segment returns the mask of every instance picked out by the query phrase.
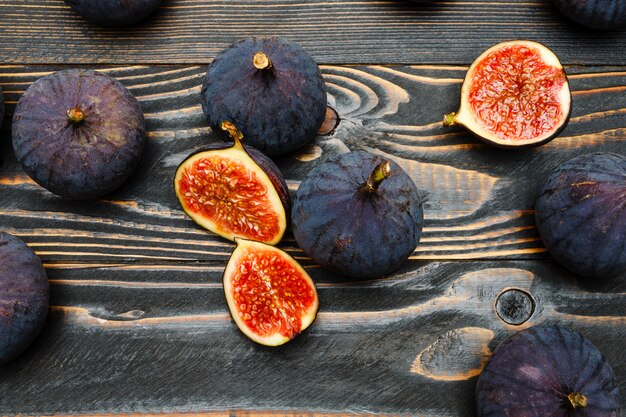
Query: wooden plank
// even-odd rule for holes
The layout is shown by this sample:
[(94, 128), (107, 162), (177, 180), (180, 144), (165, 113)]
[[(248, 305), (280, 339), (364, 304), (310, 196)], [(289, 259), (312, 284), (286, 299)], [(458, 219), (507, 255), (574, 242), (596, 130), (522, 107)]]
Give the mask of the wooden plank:
[[(547, 255), (534, 226), (533, 206), (536, 190), (549, 172), (560, 163), (578, 154), (602, 150), (626, 154), (626, 71), (625, 67), (569, 68), (574, 100), (572, 119), (562, 135), (547, 145), (527, 151), (506, 151), (488, 148), (460, 128), (442, 128), (440, 121), (443, 114), (456, 109), (465, 67), (443, 66), (323, 66), (331, 104), (337, 109), (342, 120), (332, 135), (317, 137), (315, 142), (298, 152), (276, 159), (293, 192), (311, 168), (333, 155), (350, 150), (365, 149), (388, 156), (404, 167), (422, 191), (425, 209), (425, 226), (422, 241), (411, 258), (414, 263), (426, 260), (517, 259), (547, 259)], [(182, 261), (225, 262), (233, 245), (214, 236), (197, 226), (184, 215), (173, 192), (171, 184), (176, 165), (194, 149), (214, 139), (202, 115), (199, 97), (200, 84), (205, 68), (201, 66), (141, 66), (100, 68), (124, 82), (141, 102), (148, 122), (149, 138), (145, 156), (136, 174), (120, 190), (98, 201), (76, 203), (55, 196), (33, 183), (15, 162), (10, 143), (10, 118), (17, 100), (32, 81), (60, 67), (0, 66), (0, 80), (8, 106), (0, 144), (5, 163), (0, 172), (0, 228), (24, 238), (46, 262), (169, 264)], [(314, 266), (288, 233), (282, 246), (308, 266)]]
[(314, 1), (285, 0), (278, 3), (271, 0), (254, 1), (250, 0), (227, 1), (165, 0), (159, 10), (145, 22), (130, 28), (116, 29), (100, 28), (86, 22), (59, 0), (0, 0), (0, 62), (22, 64), (71, 63), (151, 63), (207, 63), (222, 49), (236, 40), (251, 36), (284, 36), (303, 45), (320, 63), (389, 64), (435, 63), (446, 64), (468, 64), (486, 48), (501, 41), (512, 39), (531, 39), (548, 44), (566, 64), (626, 65), (626, 31), (607, 32), (586, 30), (568, 21), (547, 2), (542, 0), (407, 1), (322, 0)]
[[(471, 262), (426, 262), (412, 265), (402, 273), (382, 280), (341, 282), (320, 272), (316, 274), (321, 304), (320, 314), (310, 329), (286, 346), (270, 349), (254, 345), (237, 330), (228, 314), (220, 283), (220, 271), (200, 265), (193, 272), (185, 265), (158, 268), (136, 265), (135, 269), (46, 264), (52, 285), (51, 312), (42, 334), (21, 358), (0, 368), (0, 415), (114, 415), (148, 413), (163, 415), (217, 416), (227, 413), (244, 416), (277, 415), (343, 416), (349, 413), (389, 415), (472, 416), (475, 381), (486, 359), (502, 339), (518, 329), (541, 323), (561, 323), (586, 334), (605, 354), (615, 370), (620, 390), (626, 389), (626, 364), (623, 360), (622, 347), (626, 331), (626, 281), (601, 284), (578, 280), (551, 262), (507, 261)], [(527, 322), (513, 327), (501, 320), (494, 307), (501, 292), (515, 288), (532, 297), (535, 307)]]

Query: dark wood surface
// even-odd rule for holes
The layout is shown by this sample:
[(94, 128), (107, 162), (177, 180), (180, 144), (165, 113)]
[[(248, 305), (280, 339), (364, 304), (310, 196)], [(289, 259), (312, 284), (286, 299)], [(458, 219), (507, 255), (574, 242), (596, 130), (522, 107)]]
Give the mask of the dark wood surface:
[(164, 0), (159, 10), (147, 20), (130, 28), (118, 29), (99, 28), (83, 21), (59, 0), (0, 0), (0, 31), (3, 41), (0, 45), (0, 62), (21, 64), (78, 63), (156, 64), (167, 63), (208, 63), (215, 53), (242, 37), (275, 35), (287, 37), (303, 45), (320, 63), (333, 64), (403, 64), (426, 63), (467, 64), (483, 50), (495, 43), (510, 39), (530, 39), (545, 43), (555, 50), (565, 64), (626, 65), (626, 35), (625, 31), (597, 32), (587, 30), (563, 18), (554, 8), (550, 0), (449, 0), (440, 1), (418, 0), (312, 0)]
[[(133, 29), (105, 30), (88, 25), (68, 11), (62, 1), (0, 1), (0, 83), (8, 108), (0, 135), (0, 229), (24, 239), (44, 261), (51, 284), (51, 312), (41, 336), (18, 360), (0, 367), (0, 415), (208, 415), (370, 415), (473, 416), (473, 389), (486, 359), (501, 340), (519, 329), (543, 322), (564, 324), (583, 333), (603, 351), (615, 370), (621, 392), (626, 392), (626, 272), (616, 280), (597, 282), (576, 277), (550, 259), (535, 229), (533, 207), (537, 188), (554, 167), (575, 155), (602, 150), (626, 154), (626, 65), (626, 32), (591, 33), (564, 21), (547, 2), (303, 2), (166, 0), (155, 16)], [(259, 347), (244, 337), (230, 320), (221, 287), (221, 274), (233, 245), (199, 228), (181, 212), (171, 184), (175, 167), (190, 151), (214, 139), (200, 109), (199, 88), (206, 62), (224, 45), (249, 34), (280, 34), (301, 42), (322, 64), (331, 103), (342, 119), (335, 132), (292, 154), (276, 159), (293, 191), (311, 168), (336, 153), (365, 149), (388, 156), (405, 167), (421, 190), (425, 203), (425, 226), (422, 241), (405, 267), (396, 274), (376, 280), (352, 280), (324, 271), (302, 253), (289, 232), (280, 245), (304, 264), (318, 284), (321, 307), (317, 321), (290, 344), (274, 349)], [(14, 106), (30, 83), (45, 74), (77, 64), (107, 72), (125, 84), (141, 102), (148, 122), (148, 145), (138, 172), (118, 191), (96, 202), (75, 202), (56, 197), (33, 183), (15, 162), (10, 141), (10, 121)], [(441, 127), (441, 115), (457, 109), (462, 78), (473, 57), (495, 42), (522, 36), (550, 43), (565, 60), (573, 94), (573, 114), (562, 136), (539, 148), (523, 151), (491, 150), (461, 129)], [(518, 288), (533, 308), (523, 325), (507, 325), (509, 311), (496, 302), (501, 292)]]

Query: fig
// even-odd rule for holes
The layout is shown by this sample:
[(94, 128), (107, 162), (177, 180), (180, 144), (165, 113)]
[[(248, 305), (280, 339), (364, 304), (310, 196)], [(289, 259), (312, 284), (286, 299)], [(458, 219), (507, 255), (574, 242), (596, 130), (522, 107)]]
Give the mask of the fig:
[(275, 346), (283, 344), (291, 340), (312, 324), (316, 317), (319, 305), (318, 296), (314, 282), (306, 272), (295, 260), (282, 250), (263, 243), (237, 238), (237, 246), (230, 258), (223, 276), (223, 286), (230, 313), (239, 329), (252, 340), (265, 346)]
[(486, 50), (473, 62), (466, 74), (461, 91), (461, 101), (459, 110), (444, 116), (444, 126), (462, 125), (485, 143), (502, 148), (521, 148), (541, 145), (555, 138), (566, 127), (571, 110), (571, 97), (568, 81), (563, 68), (555, 54), (543, 45), (531, 41), (517, 40), (498, 44)]
[(191, 154), (178, 166), (174, 181), (175, 192), (183, 209), (189, 217), (201, 226), (229, 240), (240, 238), (250, 239), (274, 245), (280, 241), (287, 227), (290, 204), (289, 191), (279, 169), (267, 156), (255, 149), (242, 144), (243, 135), (231, 122), (223, 121), (222, 128), (230, 134), (235, 144), (218, 143), (210, 145)]
[(210, 126), (217, 131), (224, 120), (234, 123), (246, 138), (246, 143), (270, 156), (286, 154), (304, 145), (315, 137), (325, 118), (327, 103), (325, 84), (319, 69), (311, 56), (300, 46), (281, 38), (272, 37), (260, 39), (250, 38), (237, 42), (219, 53), (209, 67), (203, 83), (201, 94), (203, 111)]
[(14, 113), (12, 139), (16, 157), (26, 173), (41, 186), (58, 195), (74, 199), (85, 199), (96, 198), (111, 192), (127, 180), (138, 165), (144, 146), (145, 127), (143, 114), (139, 103), (121, 83), (105, 74), (83, 69), (68, 69), (43, 77), (31, 84), (19, 101)]
[(136, 23), (144, 19), (156, 9), (162, 0), (65, 0), (65, 3), (71, 7), (79, 14), (86, 19), (96, 24), (104, 26), (121, 26)]
[(49, 302), (49, 285), (46, 273), (40, 260), (30, 248), (19, 239), (7, 233), (0, 232), (0, 365), (15, 358), (25, 350), (33, 341), (43, 327), (47, 314)]
[(626, 271), (626, 157), (613, 153), (593, 153), (579, 156), (559, 166), (549, 177), (539, 192), (535, 208), (536, 225), (544, 244), (551, 255), (561, 264), (575, 273), (592, 278), (605, 278), (621, 274)]
[(553, 0), (555, 7), (562, 13), (570, 19), (586, 27), (594, 29), (615, 29), (626, 26), (626, 3), (622, 0)]
[(540, 325), (518, 332), (501, 343), (491, 356), (479, 378), (476, 389), (476, 407), (477, 417), (578, 417), (619, 417), (619, 396), (618, 389), (612, 369), (602, 354), (587, 338), (576, 332), (565, 327), (552, 325)]
[(302, 182), (295, 195), (292, 213), (292, 226), (295, 239), (304, 252), (324, 268), (352, 277), (371, 278), (387, 274), (399, 269), (413, 252), (419, 241), (423, 224), (423, 211), (417, 187), (406, 172), (394, 162), (377, 155), (362, 151), (343, 153), (335, 159), (325, 162), (310, 172)]

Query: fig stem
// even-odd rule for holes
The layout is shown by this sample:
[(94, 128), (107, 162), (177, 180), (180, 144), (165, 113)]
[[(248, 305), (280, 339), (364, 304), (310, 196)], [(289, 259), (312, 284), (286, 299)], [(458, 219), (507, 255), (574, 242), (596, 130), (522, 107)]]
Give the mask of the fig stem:
[(232, 122), (226, 121), (222, 121), (221, 125), (221, 129), (228, 132), (231, 137), (235, 143), (236, 146), (241, 146), (241, 140), (243, 139), (243, 135)]
[(69, 109), (67, 112), (68, 121), (73, 124), (77, 125), (84, 121), (85, 117), (85, 115), (83, 111), (77, 107), (76, 107)]
[(457, 124), (456, 120), (456, 116), (457, 116), (456, 112), (452, 112), (443, 116), (443, 125), (447, 127), (451, 126), (455, 126)]
[(256, 69), (261, 70), (266, 70), (272, 68), (273, 65), (271, 61), (267, 55), (263, 52), (259, 51), (260, 52), (256, 52), (253, 58), (253, 64)]
[(391, 169), (389, 161), (384, 161), (376, 166), (373, 171), (371, 175), (369, 176), (365, 185), (365, 189), (370, 192), (373, 192), (377, 190), (382, 182), (389, 177), (391, 173)]
[(567, 397), (569, 401), (571, 406), (574, 410), (587, 407), (588, 402), (586, 397), (584, 394), (577, 392), (573, 392), (575, 393), (570, 393)]

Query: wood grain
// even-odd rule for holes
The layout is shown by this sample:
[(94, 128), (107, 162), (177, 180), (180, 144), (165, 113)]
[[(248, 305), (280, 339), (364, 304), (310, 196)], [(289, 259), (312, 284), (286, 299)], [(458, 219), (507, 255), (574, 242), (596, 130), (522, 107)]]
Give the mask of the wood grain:
[(285, 0), (278, 2), (270, 0), (245, 0), (229, 1), (207, 0), (164, 0), (161, 7), (147, 21), (129, 28), (114, 29), (98, 27), (86, 22), (59, 0), (0, 0), (0, 62), (21, 64), (138, 63), (146, 64), (175, 63), (208, 63), (219, 50), (240, 39), (251, 36), (283, 36), (302, 44), (319, 63), (387, 64), (467, 64), (489, 46), (509, 39), (530, 39), (547, 44), (566, 64), (626, 65), (626, 31), (591, 31), (568, 21), (553, 8), (549, 0), (402, 1), (324, 0), (311, 1)]
[[(625, 68), (569, 68), (575, 107), (569, 125), (560, 137), (548, 144), (532, 150), (508, 152), (489, 148), (461, 129), (442, 127), (440, 121), (443, 114), (456, 108), (465, 67), (439, 66), (371, 67), (321, 66), (327, 82), (330, 101), (342, 120), (332, 134), (318, 137), (312, 144), (293, 154), (276, 159), (293, 192), (311, 168), (337, 153), (360, 149), (382, 154), (398, 162), (411, 176), (422, 193), (425, 209), (425, 225), (422, 240), (410, 260), (533, 259), (548, 259), (534, 225), (534, 204), (535, 192), (547, 174), (560, 163), (580, 153), (602, 150), (626, 154), (626, 96), (620, 92), (626, 87)], [(199, 101), (199, 87), (205, 68), (201, 66), (181, 67), (106, 67), (98, 68), (120, 79), (140, 100), (147, 118), (149, 142), (145, 156), (136, 174), (117, 192), (98, 201), (77, 204), (52, 195), (28, 178), (14, 160), (10, 143), (9, 121), (15, 104), (30, 82), (59, 67), (0, 66), (0, 80), (8, 106), (1, 142), (5, 163), (0, 172), (0, 226), (22, 238), (47, 262), (141, 262), (159, 264), (185, 261), (226, 261), (233, 245), (199, 228), (183, 214), (170, 184), (177, 164), (195, 148), (214, 139), (204, 120)], [(309, 267), (315, 267), (288, 234), (281, 246)]]
[[(322, 274), (316, 276), (322, 309), (314, 325), (288, 345), (273, 350), (254, 345), (239, 332), (229, 318), (220, 283), (220, 272), (215, 268), (192, 271), (174, 264), (167, 269), (137, 266), (133, 268), (56, 266), (48, 269), (52, 289), (51, 312), (43, 332), (32, 347), (16, 361), (0, 368), (0, 414), (34, 414), (57, 415), (142, 413), (213, 413), (231, 409), (236, 415), (263, 415), (263, 409), (282, 415), (352, 413), (370, 413), (437, 416), (472, 416), (474, 380), (485, 358), (502, 339), (518, 329), (545, 322), (563, 324), (586, 334), (605, 354), (612, 363), (622, 391), (625, 387), (626, 368), (620, 352), (626, 329), (626, 288), (587, 288), (569, 274), (549, 262), (510, 261), (505, 268), (500, 261), (464, 263), (438, 262), (410, 266), (395, 276), (380, 280), (341, 282)], [(511, 326), (499, 319), (494, 307), (497, 296), (509, 287), (527, 291), (538, 305), (530, 321), (522, 326)], [(579, 311), (579, 306), (593, 306), (593, 310)]]
[[(626, 154), (626, 67), (568, 67), (575, 105), (569, 125), (560, 137), (543, 147), (514, 153), (489, 148), (461, 129), (441, 127), (441, 115), (456, 109), (465, 66), (437, 65), (387, 66), (322, 65), (331, 103), (342, 120), (332, 134), (318, 137), (308, 147), (276, 160), (293, 192), (313, 166), (338, 153), (363, 149), (389, 156), (405, 168), (422, 191), (426, 211), (423, 239), (407, 264), (394, 275), (373, 280), (354, 280), (326, 272), (300, 251), (290, 232), (280, 246), (298, 259), (317, 282), (322, 307), (314, 325), (288, 345), (271, 350), (252, 343), (239, 332), (229, 317), (221, 283), (222, 272), (233, 245), (196, 226), (180, 209), (171, 184), (176, 165), (194, 149), (215, 139), (203, 118), (198, 95), (205, 66), (95, 66), (125, 83), (141, 102), (148, 124), (148, 145), (138, 172), (118, 191), (97, 201), (73, 202), (55, 196), (33, 183), (15, 162), (10, 142), (10, 119), (19, 97), (32, 81), (64, 66), (0, 66), (0, 81), (8, 106), (4, 125), (0, 132), (0, 228), (23, 239), (42, 257), (51, 283), (51, 310), (43, 333), (20, 359), (0, 367), (0, 415), (117, 416), (128, 415), (249, 416), (277, 416), (416, 415), (432, 417), (472, 417), (476, 376), (497, 344), (518, 329), (545, 322), (564, 324), (589, 336), (612, 364), (622, 392), (626, 392), (626, 366), (622, 353), (626, 330), (626, 275), (604, 282), (580, 279), (554, 263), (544, 249), (534, 225), (533, 208), (536, 188), (559, 163), (582, 153), (604, 150)], [(535, 308), (529, 320), (517, 327), (500, 319), (495, 303), (500, 293), (515, 288), (531, 295)]]

